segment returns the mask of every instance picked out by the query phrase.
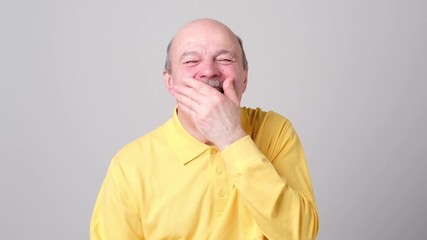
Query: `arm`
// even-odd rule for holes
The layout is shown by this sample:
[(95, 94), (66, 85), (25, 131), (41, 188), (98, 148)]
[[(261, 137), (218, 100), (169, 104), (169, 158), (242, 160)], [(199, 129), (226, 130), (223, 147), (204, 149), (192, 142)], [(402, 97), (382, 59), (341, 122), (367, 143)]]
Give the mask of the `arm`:
[[(264, 133), (263, 137), (256, 137), (255, 142), (249, 135), (230, 145), (221, 153), (230, 174), (230, 178), (244, 201), (244, 203), (268, 239), (278, 240), (283, 239), (315, 239), (318, 231), (318, 217), (309, 174), (301, 144), (290, 123), (286, 121), (278, 128), (270, 128), (278, 125), (271, 121), (263, 124), (258, 131)], [(269, 159), (261, 152), (268, 153)]]
[(230, 173), (230, 179), (243, 198), (245, 204), (260, 227), (269, 239), (315, 239), (318, 229), (318, 218), (309, 175), (302, 147), (297, 136), (289, 122), (279, 115), (270, 113), (266, 118), (260, 120), (261, 124), (257, 128), (257, 136), (252, 139), (243, 130), (240, 125), (240, 103), (233, 86), (233, 79), (226, 79), (223, 84), (224, 90), (224, 95), (211, 87), (199, 81), (189, 78), (183, 78), (183, 85), (177, 85), (169, 91), (177, 98), (179, 111), (190, 116), (195, 126), (202, 135), (222, 151), (222, 156)]
[(139, 213), (134, 194), (135, 194), (130, 187), (129, 180), (125, 176), (124, 170), (119, 164), (118, 159), (113, 159), (99, 193), (91, 220), (90, 235), (90, 240), (144, 240)]

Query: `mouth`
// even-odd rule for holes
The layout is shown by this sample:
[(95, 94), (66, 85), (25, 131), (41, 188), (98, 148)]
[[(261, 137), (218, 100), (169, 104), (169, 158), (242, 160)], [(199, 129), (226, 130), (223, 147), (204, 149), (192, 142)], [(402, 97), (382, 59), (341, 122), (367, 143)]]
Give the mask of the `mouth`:
[(222, 86), (222, 82), (220, 80), (216, 79), (210, 79), (205, 82), (205, 83), (212, 87), (216, 89), (223, 94), (224, 94), (224, 91)]

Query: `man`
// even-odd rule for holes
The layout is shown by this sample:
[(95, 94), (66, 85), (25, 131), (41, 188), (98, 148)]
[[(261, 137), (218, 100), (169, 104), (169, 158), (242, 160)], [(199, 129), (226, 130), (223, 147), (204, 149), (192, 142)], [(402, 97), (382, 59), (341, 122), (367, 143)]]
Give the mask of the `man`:
[(318, 217), (310, 178), (301, 144), (289, 121), (276, 113), (240, 107), (240, 101), (248, 82), (248, 67), (241, 40), (228, 27), (212, 19), (199, 19), (186, 24), (172, 40), (168, 48), (164, 74), (164, 83), (169, 92), (178, 102), (171, 119), (159, 128), (124, 147), (113, 159), (95, 205), (91, 226), (91, 239), (115, 240), (126, 239), (192, 239), (201, 240), (276, 239), (315, 239), (318, 229)]

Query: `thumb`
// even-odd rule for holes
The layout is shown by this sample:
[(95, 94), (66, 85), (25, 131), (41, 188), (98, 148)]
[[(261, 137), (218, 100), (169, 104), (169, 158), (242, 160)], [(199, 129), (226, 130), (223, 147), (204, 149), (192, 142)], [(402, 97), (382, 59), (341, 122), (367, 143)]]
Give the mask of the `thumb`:
[(231, 99), (233, 102), (239, 105), (240, 103), (238, 102), (240, 102), (238, 98), (234, 87), (234, 83), (232, 79), (230, 78), (224, 80), (223, 85), (224, 95)]

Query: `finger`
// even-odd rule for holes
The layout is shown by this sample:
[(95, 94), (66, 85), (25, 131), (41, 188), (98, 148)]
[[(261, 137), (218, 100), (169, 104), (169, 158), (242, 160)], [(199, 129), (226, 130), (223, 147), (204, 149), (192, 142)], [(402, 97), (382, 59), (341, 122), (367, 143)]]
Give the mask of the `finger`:
[(193, 78), (183, 78), (183, 81), (184, 85), (189, 87), (193, 89), (199, 93), (206, 96), (209, 96), (217, 92), (217, 90), (208, 84), (204, 82), (201, 80), (197, 80)]
[(196, 112), (197, 107), (199, 104), (193, 97), (185, 95), (179, 92), (175, 91), (175, 89), (171, 89), (171, 92), (173, 96), (174, 96), (178, 104), (179, 105), (185, 108), (187, 112)]
[(229, 79), (224, 80), (223, 85), (224, 95), (225, 95), (236, 104), (240, 105), (240, 100), (239, 100), (234, 87), (234, 82), (231, 78), (227, 78)]
[(186, 113), (189, 117), (190, 116), (197, 114), (194, 111), (185, 105), (178, 103), (178, 106), (177, 104), (178, 111)]
[(173, 87), (174, 96), (184, 100), (185, 102), (186, 100), (182, 98), (188, 98), (193, 100), (194, 101), (199, 104), (200, 98), (204, 96), (203, 95), (199, 93), (199, 92), (192, 88), (184, 85), (177, 85)]

